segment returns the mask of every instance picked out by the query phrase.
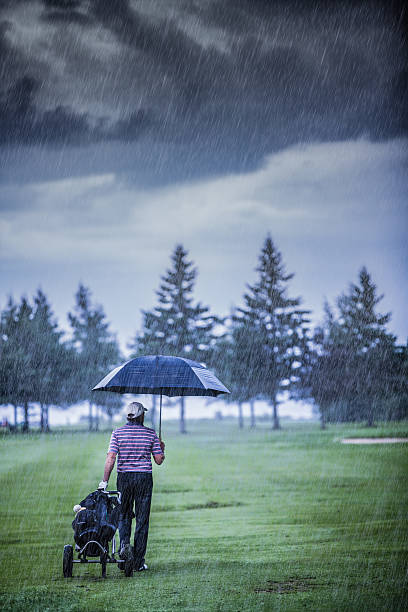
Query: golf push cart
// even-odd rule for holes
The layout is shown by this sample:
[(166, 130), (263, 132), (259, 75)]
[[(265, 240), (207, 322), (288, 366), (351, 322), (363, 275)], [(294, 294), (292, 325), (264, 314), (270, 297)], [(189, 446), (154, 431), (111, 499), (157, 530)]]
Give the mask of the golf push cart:
[[(100, 563), (102, 567), (102, 577), (106, 577), (106, 568), (108, 563), (116, 563), (128, 578), (133, 574), (133, 559), (129, 560), (115, 559), (116, 543), (115, 534), (119, 523), (121, 495), (119, 491), (113, 491), (97, 490), (88, 495), (80, 504), (73, 509), (77, 512), (72, 525), (74, 532), (75, 548), (78, 558), (74, 560), (74, 549), (72, 545), (65, 545), (63, 553), (63, 577), (73, 577), (73, 564)], [(112, 549), (110, 555), (108, 546), (112, 541)]]

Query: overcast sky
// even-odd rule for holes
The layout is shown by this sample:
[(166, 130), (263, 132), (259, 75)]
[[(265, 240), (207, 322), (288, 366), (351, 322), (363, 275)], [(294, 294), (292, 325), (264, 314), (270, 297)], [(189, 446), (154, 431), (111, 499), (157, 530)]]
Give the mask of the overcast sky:
[(220, 316), (240, 301), (246, 283), (254, 281), (258, 255), (268, 231), (282, 254), (288, 271), (296, 274), (290, 285), (291, 296), (301, 295), (318, 323), (325, 297), (331, 301), (357, 279), (359, 269), (365, 264), (384, 297), (380, 310), (393, 312), (390, 328), (404, 343), (408, 337), (407, 303), (408, 83), (406, 39), (407, 15), (402, 2), (274, 2), (255, 0), (92, 0), (0, 1), (0, 174), (1, 306), (9, 295), (33, 294), (40, 285), (49, 298), (61, 325), (67, 327), (66, 312), (72, 308), (79, 280), (91, 288), (96, 302), (103, 304), (113, 330), (118, 332), (122, 348), (140, 326), (140, 309), (154, 306), (156, 289), (176, 243), (182, 243), (199, 269), (195, 295)]

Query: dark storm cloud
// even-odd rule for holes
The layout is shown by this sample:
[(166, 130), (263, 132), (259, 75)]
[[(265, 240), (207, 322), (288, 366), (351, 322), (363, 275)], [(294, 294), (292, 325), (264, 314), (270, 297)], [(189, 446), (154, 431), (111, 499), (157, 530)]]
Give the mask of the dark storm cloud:
[(87, 12), (81, 10), (81, 6), (83, 3), (79, 0), (43, 0), (44, 10), (41, 16), (42, 20), (52, 23), (62, 22), (63, 23), (75, 23), (79, 25), (89, 25), (91, 21), (90, 17), (85, 13)]
[(40, 85), (36, 80), (28, 76), (24, 76), (15, 83), (0, 99), (0, 144), (46, 144), (57, 145), (62, 144), (83, 145), (102, 141), (117, 140), (128, 142), (135, 141), (152, 122), (144, 111), (140, 110), (133, 112), (128, 118), (122, 119), (110, 125), (105, 119), (100, 119), (92, 125), (92, 119), (86, 114), (78, 114), (67, 108), (59, 106), (54, 109), (40, 112), (36, 109), (33, 103), (34, 96)]
[[(389, 132), (393, 136), (401, 133), (408, 134), (408, 69), (403, 69), (394, 76), (391, 82), (389, 106), (395, 110), (391, 117), (395, 117), (395, 122), (390, 121)], [(394, 134), (392, 132), (394, 128)]]
[[(156, 147), (179, 146), (180, 173), (189, 165), (191, 173), (252, 169), (266, 154), (298, 142), (346, 140), (364, 135), (378, 140), (407, 134), (407, 78), (403, 32), (406, 16), (401, 2), (340, 2), (329, 7), (323, 2), (280, 2), (235, 0), (191, 2), (129, 2), (125, 0), (95, 0), (89, 3), (76, 0), (44, 0), (38, 7), (32, 27), (54, 36), (48, 55), (43, 51), (46, 33), (27, 53), (22, 42), (11, 35), (22, 18), (9, 2), (1, 37), (3, 85), (0, 112), (0, 143), (5, 144), (85, 145), (105, 141), (136, 141), (141, 133)], [(58, 72), (53, 65), (60, 60), (64, 67)]]
[(113, 32), (119, 41), (125, 44), (132, 50), (136, 50), (153, 59), (157, 68), (175, 81), (181, 89), (181, 93), (188, 92), (191, 100), (198, 100), (200, 95), (204, 95), (210, 81), (215, 77), (224, 76), (227, 71), (223, 67), (227, 59), (224, 54), (217, 53), (212, 47), (205, 50), (189, 36), (184, 33), (174, 22), (170, 21), (165, 24), (152, 23), (135, 10), (130, 8), (129, 3), (118, 0), (113, 0), (107, 4), (104, 0), (95, 2), (92, 6), (93, 13), (103, 26)]
[(224, 0), (220, 2), (216, 0), (212, 0), (208, 2), (196, 3), (191, 9), (215, 26), (220, 25), (225, 28), (242, 33), (248, 30), (248, 27), (255, 27), (260, 24), (258, 20), (268, 20), (285, 15), (294, 21), (300, 19), (307, 22), (309, 27), (328, 19), (332, 22), (348, 20), (348, 25), (357, 25), (364, 29), (369, 26), (378, 25), (385, 21), (391, 23), (393, 28), (401, 28), (401, 33), (407, 20), (403, 0), (389, 0), (385, 2), (381, 0), (340, 0), (334, 3), (314, 1), (296, 0), (242, 0)]

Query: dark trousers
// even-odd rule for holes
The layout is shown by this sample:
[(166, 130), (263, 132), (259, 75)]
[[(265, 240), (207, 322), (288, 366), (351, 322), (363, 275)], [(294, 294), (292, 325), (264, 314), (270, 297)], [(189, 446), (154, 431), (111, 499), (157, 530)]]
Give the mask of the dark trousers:
[(125, 472), (123, 473), (118, 473), (117, 482), (117, 488), (121, 493), (121, 515), (119, 523), (119, 531), (121, 547), (130, 543), (132, 520), (134, 511), (136, 523), (134, 538), (134, 567), (137, 569), (142, 566), (145, 560), (145, 555), (147, 544), (149, 524), (149, 520), (153, 483), (152, 474), (140, 472)]

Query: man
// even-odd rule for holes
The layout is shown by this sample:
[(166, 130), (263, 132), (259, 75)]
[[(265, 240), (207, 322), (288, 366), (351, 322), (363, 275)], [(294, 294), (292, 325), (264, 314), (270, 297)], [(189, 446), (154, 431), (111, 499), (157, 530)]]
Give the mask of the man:
[(121, 516), (119, 524), (120, 546), (120, 557), (129, 561), (132, 555), (130, 544), (131, 529), (134, 505), (136, 524), (134, 536), (134, 568), (140, 571), (146, 570), (145, 555), (147, 545), (151, 499), (153, 485), (151, 455), (157, 465), (161, 465), (165, 457), (164, 453), (165, 445), (158, 437), (153, 429), (144, 426), (144, 413), (148, 410), (140, 402), (131, 402), (127, 408), (127, 423), (112, 433), (106, 460), (103, 479), (98, 486), (99, 489), (106, 489), (117, 456), (117, 488), (121, 493)]

